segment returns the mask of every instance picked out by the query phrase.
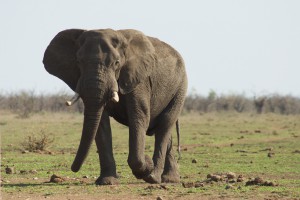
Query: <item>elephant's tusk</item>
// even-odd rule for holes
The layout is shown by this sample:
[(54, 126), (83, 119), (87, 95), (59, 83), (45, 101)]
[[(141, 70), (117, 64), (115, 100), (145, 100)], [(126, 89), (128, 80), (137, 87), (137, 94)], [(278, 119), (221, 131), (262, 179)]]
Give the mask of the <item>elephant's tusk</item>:
[(76, 94), (68, 101), (66, 101), (66, 105), (69, 106), (73, 105), (77, 100), (78, 102), (79, 97), (80, 97), (78, 93), (74, 93)]
[(118, 92), (114, 91), (113, 93), (112, 91), (112, 95), (111, 100), (116, 103), (119, 102), (119, 97)]

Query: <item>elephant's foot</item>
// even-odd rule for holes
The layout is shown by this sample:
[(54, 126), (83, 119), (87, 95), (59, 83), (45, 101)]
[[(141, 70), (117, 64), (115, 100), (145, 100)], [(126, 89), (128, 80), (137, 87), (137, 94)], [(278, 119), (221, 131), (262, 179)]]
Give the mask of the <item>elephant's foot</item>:
[(154, 172), (152, 172), (152, 173), (147, 176), (142, 179), (148, 183), (155, 184), (161, 183), (161, 175)]
[(151, 158), (147, 155), (145, 155), (145, 163), (141, 168), (137, 169), (133, 167), (132, 170), (133, 175), (138, 179), (144, 179), (142, 178), (146, 177), (152, 172), (153, 168), (153, 162)]
[(118, 179), (117, 178), (113, 176), (110, 176), (104, 177), (101, 176), (95, 181), (96, 185), (118, 185), (119, 183)]
[(175, 171), (171, 171), (165, 174), (165, 172), (162, 176), (162, 182), (165, 183), (179, 183), (180, 181), (180, 176), (178, 172), (179, 171), (173, 170)]
[(179, 171), (173, 170), (175, 171), (169, 171), (168, 173), (160, 175), (162, 174), (160, 173), (156, 173), (154, 169), (154, 171), (146, 177), (143, 178), (143, 180), (149, 183), (153, 184), (162, 183), (160, 182), (167, 183), (179, 183), (180, 181), (180, 176), (178, 172)]

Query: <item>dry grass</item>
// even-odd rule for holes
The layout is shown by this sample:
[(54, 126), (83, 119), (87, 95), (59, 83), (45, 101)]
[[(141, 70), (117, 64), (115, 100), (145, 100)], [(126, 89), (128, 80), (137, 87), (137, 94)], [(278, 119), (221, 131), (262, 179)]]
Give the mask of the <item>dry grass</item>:
[(24, 150), (26, 150), (30, 152), (43, 151), (47, 149), (54, 141), (54, 137), (52, 134), (46, 133), (46, 131), (42, 129), (38, 134), (35, 134), (33, 133), (25, 138), (25, 141), (21, 142), (21, 146), (23, 146)]
[[(84, 199), (155, 199), (159, 196), (164, 199), (295, 199), (300, 198), (300, 146), (300, 115), (252, 114), (240, 114), (231, 112), (185, 115), (181, 117), (182, 149), (182, 158), (179, 162), (181, 177), (181, 184), (153, 185), (148, 184), (134, 178), (127, 163), (128, 149), (128, 129), (112, 120), (113, 140), (114, 153), (118, 172), (120, 176), (120, 184), (116, 186), (109, 186), (95, 187), (94, 182), (99, 174), (99, 165), (98, 156), (94, 145), (81, 170), (77, 173), (71, 172), (70, 167), (78, 147), (82, 125), (82, 115), (66, 113), (52, 113), (38, 114), (26, 119), (17, 118), (15, 114), (1, 111), (0, 125), (2, 138), (1, 145), (1, 170), (2, 174), (1, 181), (3, 199), (71, 199), (75, 200)], [(41, 129), (46, 133), (53, 133), (55, 140), (49, 148), (52, 154), (22, 153), (19, 145), (33, 133), (38, 133)], [(238, 177), (243, 177), (244, 182), (229, 182), (228, 178), (216, 181), (207, 180), (207, 174), (225, 174), (232, 171)], [(246, 182), (258, 178), (275, 184), (268, 186), (262, 184), (246, 186)], [(146, 154), (151, 155), (153, 151), (153, 137), (147, 137)], [(54, 173), (66, 179), (61, 183), (49, 183), (50, 178)], [(16, 174), (5, 174), (5, 166), (14, 167)]]

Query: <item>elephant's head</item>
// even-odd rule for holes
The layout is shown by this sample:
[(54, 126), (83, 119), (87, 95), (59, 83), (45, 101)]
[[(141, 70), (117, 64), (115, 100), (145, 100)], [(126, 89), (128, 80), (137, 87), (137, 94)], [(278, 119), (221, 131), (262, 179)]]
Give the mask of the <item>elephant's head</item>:
[(77, 172), (80, 168), (87, 155), (98, 128), (103, 109), (105, 105), (112, 97), (117, 98), (113, 95), (117, 92), (124, 94), (130, 93), (137, 85), (145, 80), (151, 74), (155, 61), (155, 50), (148, 38), (140, 32), (133, 30), (127, 30), (115, 31), (110, 29), (89, 31), (77, 29), (71, 29), (60, 32), (56, 35), (47, 48), (45, 52), (43, 62), (46, 70), (51, 74), (56, 76), (62, 80), (74, 91), (79, 94), (85, 106), (84, 113), (84, 121), (81, 139), (77, 154), (72, 166), (72, 171)]

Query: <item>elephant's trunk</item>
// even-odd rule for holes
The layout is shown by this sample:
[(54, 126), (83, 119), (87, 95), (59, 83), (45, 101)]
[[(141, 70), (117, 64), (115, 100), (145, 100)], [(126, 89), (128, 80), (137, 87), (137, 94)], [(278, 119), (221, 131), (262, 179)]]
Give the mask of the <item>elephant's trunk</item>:
[(90, 100), (86, 101), (83, 100), (85, 108), (84, 113), (84, 120), (81, 139), (79, 147), (75, 158), (71, 168), (73, 172), (78, 172), (80, 169), (84, 161), (88, 154), (89, 150), (97, 132), (97, 131), (101, 117), (103, 110), (103, 103), (99, 102), (100, 101), (96, 99), (94, 100), (88, 99)]
[[(97, 71), (96, 74), (100, 74), (95, 77), (86, 75), (82, 75), (77, 84), (76, 91), (82, 99), (84, 104), (84, 120), (81, 139), (79, 147), (75, 158), (71, 168), (73, 172), (77, 172), (80, 168), (84, 161), (87, 156), (89, 150), (97, 132), (103, 110), (106, 102), (111, 98), (112, 101), (117, 102), (119, 101), (119, 97), (117, 92), (118, 88), (117, 83), (115, 79), (107, 79), (107, 77), (115, 77), (114, 74), (104, 74)], [(75, 94), (74, 100), (78, 98)], [(103, 87), (107, 85), (107, 88)], [(108, 93), (113, 92), (110, 94)]]

